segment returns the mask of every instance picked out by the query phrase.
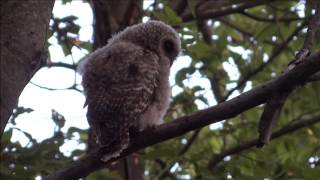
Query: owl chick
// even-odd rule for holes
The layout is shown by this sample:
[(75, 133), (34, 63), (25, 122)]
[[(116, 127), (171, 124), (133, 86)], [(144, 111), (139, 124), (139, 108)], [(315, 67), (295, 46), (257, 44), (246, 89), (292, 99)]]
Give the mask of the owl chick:
[(162, 123), (165, 114), (169, 105), (170, 90), (168, 77), (169, 77), (170, 68), (174, 60), (180, 52), (180, 41), (177, 33), (169, 26), (159, 21), (148, 21), (150, 22), (134, 25), (127, 28), (110, 39), (107, 45), (93, 52), (85, 61), (83, 67), (83, 85), (86, 98), (86, 104), (88, 107), (87, 116), (88, 122), (96, 138), (98, 144), (102, 147), (107, 147), (108, 152), (102, 160), (106, 161), (113, 157), (117, 157), (128, 145), (130, 141), (129, 133), (129, 129), (140, 131), (148, 127), (154, 126)]

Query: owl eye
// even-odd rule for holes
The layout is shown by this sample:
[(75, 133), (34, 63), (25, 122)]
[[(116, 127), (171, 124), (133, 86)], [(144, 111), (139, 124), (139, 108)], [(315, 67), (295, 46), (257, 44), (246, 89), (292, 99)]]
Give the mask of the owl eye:
[(163, 47), (166, 53), (171, 54), (173, 51), (174, 53), (174, 46), (173, 42), (169, 41), (165, 41), (163, 45), (165, 47)]
[(169, 36), (165, 36), (167, 37), (162, 38), (160, 42), (160, 52), (165, 54), (163, 55), (167, 56), (172, 62), (175, 59), (178, 54), (178, 47), (177, 40), (174, 38)]

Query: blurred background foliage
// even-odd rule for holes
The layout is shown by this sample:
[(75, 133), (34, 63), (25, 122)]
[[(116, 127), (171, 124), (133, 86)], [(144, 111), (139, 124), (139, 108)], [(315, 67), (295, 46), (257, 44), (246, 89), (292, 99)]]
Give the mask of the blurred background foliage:
[[(166, 122), (231, 98), (263, 83), (282, 73), (303, 44), (306, 31), (306, 23), (314, 11), (314, 6), (303, 1), (277, 1), (248, 9), (235, 13), (205, 20), (192, 20), (186, 21), (172, 9), (168, 0), (154, 1), (149, 7), (144, 8), (143, 17), (161, 20), (173, 26), (180, 34), (183, 50), (182, 55), (191, 59), (190, 65), (182, 68), (175, 74), (175, 86), (179, 91), (172, 98), (171, 106), (166, 117)], [(227, 121), (206, 127), (168, 141), (150, 147), (140, 152), (143, 162), (147, 179), (316, 179), (320, 177), (320, 124), (306, 127), (274, 140), (262, 149), (251, 147), (239, 152), (224, 157), (217, 163), (212, 163), (214, 157), (230, 149), (257, 138), (257, 124), (264, 106), (258, 106)], [(62, 133), (66, 120), (59, 112), (52, 110), (52, 120), (55, 124), (54, 135), (38, 143), (31, 135), (15, 126), (15, 118), (24, 113), (31, 113), (38, 110), (25, 107), (17, 107), (10, 120), (11, 126), (4, 134), (1, 141), (1, 179), (38, 179), (85, 155), (85, 150), (76, 148), (69, 153), (62, 153), (61, 146), (68, 140), (76, 140), (79, 144), (86, 143), (88, 136), (88, 129), (83, 130), (77, 127), (71, 127)], [(282, 111), (279, 121), (275, 130), (305, 118), (311, 118), (320, 115), (320, 82), (312, 82), (297, 88), (289, 97)], [(92, 41), (84, 42), (76, 39), (81, 28), (75, 21), (79, 17), (71, 16), (59, 18), (53, 15), (48, 33), (48, 39), (55, 36), (66, 57), (70, 55), (74, 47), (92, 52)], [(96, 179), (121, 179), (115, 171), (104, 169), (94, 172), (85, 179), (91, 180)], [(228, 0), (209, 4), (210, 8), (216, 11), (222, 10), (224, 6), (236, 8), (235, 4), (243, 1), (236, 1)], [(19, 141), (10, 142), (13, 130), (21, 131), (30, 143), (22, 147)], [(211, 88), (209, 92), (203, 84), (190, 85), (189, 81), (195, 77), (199, 79), (205, 79)], [(197, 1), (188, 0), (188, 7), (189, 13), (196, 17), (196, 7)], [(320, 35), (317, 33), (317, 39), (312, 51), (320, 50)], [(76, 71), (79, 62), (75, 62), (67, 67)], [(79, 84), (75, 84), (68, 89), (80, 91)], [(62, 0), (64, 5), (72, 0)], [(58, 64), (49, 62), (48, 66)], [(214, 96), (206, 96), (210, 93)]]

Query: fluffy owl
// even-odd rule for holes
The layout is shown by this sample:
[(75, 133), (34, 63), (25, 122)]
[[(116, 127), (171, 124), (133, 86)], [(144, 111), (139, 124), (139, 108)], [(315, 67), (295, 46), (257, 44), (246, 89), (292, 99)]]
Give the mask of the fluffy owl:
[(129, 130), (133, 129), (137, 131), (160, 124), (164, 116), (169, 105), (170, 89), (168, 79), (171, 65), (179, 53), (180, 49), (180, 41), (178, 35), (173, 28), (159, 21), (148, 21), (150, 22), (134, 25), (113, 36), (109, 41), (107, 45), (93, 52), (85, 61), (83, 65), (83, 85), (86, 98), (86, 104), (88, 107), (87, 116), (88, 122), (96, 138), (97, 142), (100, 146), (107, 147), (108, 152), (104, 158), (105, 161), (113, 157), (117, 157), (128, 145), (130, 140), (129, 135)]

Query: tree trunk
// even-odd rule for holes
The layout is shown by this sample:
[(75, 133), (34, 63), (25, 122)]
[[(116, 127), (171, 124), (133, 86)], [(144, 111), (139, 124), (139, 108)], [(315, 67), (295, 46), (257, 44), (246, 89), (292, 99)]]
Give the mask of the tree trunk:
[(92, 0), (91, 5), (93, 10), (94, 18), (94, 39), (93, 48), (94, 50), (107, 44), (108, 39), (110, 39), (112, 35), (122, 30), (128, 26), (141, 22), (142, 15), (143, 1), (141, 0), (130, 1), (124, 0)]
[(42, 63), (45, 63), (46, 57), (46, 51), (47, 31), (54, 3), (54, 0), (24, 0), (23, 2), (20, 0), (7, 0), (5, 1), (1, 1), (1, 10), (0, 14), (1, 20), (1, 38), (1, 87), (0, 85), (1, 96), (0, 109), (1, 107), (0, 128), (0, 137), (2, 136), (4, 129), (13, 110), (17, 105), (19, 96), (24, 88), (36, 72), (40, 67)]

